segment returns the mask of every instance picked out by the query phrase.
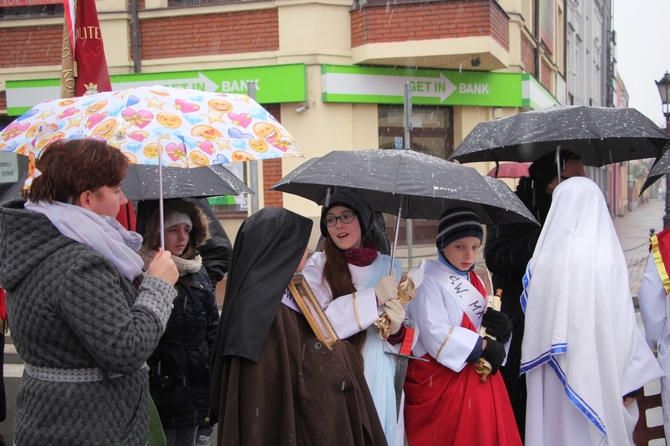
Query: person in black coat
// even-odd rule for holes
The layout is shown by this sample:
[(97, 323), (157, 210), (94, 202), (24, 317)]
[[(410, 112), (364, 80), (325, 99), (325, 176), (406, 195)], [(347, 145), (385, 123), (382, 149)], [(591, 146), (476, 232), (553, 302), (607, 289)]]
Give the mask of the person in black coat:
[[(543, 227), (531, 224), (506, 224), (488, 229), (484, 255), (487, 267), (492, 273), (493, 289), (503, 289), (501, 311), (509, 317), (513, 324), (513, 334), (506, 363), (500, 370), (506, 385), (519, 430), (523, 438), (525, 430), (526, 395), (525, 375), (519, 376), (521, 356), (521, 345), (524, 328), (524, 315), (520, 302), (520, 297), (523, 290), (522, 278)], [(545, 222), (551, 203), (551, 195), (558, 182), (558, 171), (555, 160), (555, 152), (550, 152), (535, 160), (529, 170), (530, 176), (521, 178), (517, 187), (516, 193), (541, 225)], [(580, 156), (563, 149), (560, 153), (561, 169), (561, 180), (574, 176), (585, 176), (583, 163)]]
[[(164, 202), (164, 226), (165, 248), (171, 252), (180, 275), (176, 285), (178, 294), (164, 334), (156, 349), (147, 362), (150, 367), (150, 390), (160, 416), (165, 432), (168, 446), (194, 446), (199, 427), (214, 424), (210, 418), (210, 377), (209, 364), (219, 318), (215, 295), (202, 259), (196, 250), (209, 238), (209, 220), (199, 206), (191, 202), (179, 199)], [(151, 258), (160, 245), (160, 232), (157, 210), (144, 225), (145, 235), (143, 246), (139, 253), (145, 259)]]

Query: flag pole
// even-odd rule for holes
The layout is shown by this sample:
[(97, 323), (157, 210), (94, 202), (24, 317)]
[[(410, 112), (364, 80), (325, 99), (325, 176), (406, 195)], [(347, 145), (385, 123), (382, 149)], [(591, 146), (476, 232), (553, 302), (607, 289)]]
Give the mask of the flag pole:
[(76, 76), (76, 64), (74, 54), (74, 25), (76, 18), (76, 0), (66, 0), (64, 3), (64, 18), (62, 42), (62, 66), (61, 71), (60, 94), (60, 98), (70, 98), (75, 96)]

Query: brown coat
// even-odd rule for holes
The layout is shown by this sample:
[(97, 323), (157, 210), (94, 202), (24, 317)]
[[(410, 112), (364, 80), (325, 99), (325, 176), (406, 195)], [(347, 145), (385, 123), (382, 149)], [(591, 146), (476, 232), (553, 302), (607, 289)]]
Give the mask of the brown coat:
[(265, 343), (258, 364), (240, 356), (224, 356), (218, 431), (218, 445), (243, 445), (247, 446), (266, 445), (386, 445), (386, 440), (361, 368), (351, 345), (343, 341), (337, 341), (332, 351), (318, 341), (304, 317), (281, 303)]

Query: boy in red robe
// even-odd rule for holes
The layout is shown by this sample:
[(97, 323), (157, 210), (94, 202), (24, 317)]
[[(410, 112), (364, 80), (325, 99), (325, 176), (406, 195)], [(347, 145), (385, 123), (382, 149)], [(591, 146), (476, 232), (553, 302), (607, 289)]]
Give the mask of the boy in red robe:
[[(504, 342), (509, 342), (512, 325), (506, 314), (486, 307), (484, 283), (473, 271), (483, 237), (483, 227), (475, 212), (467, 208), (455, 208), (445, 211), (440, 219), (436, 241), (438, 259), (422, 261), (419, 267), (424, 270), (424, 280), (415, 297), (408, 306), (408, 316), (416, 322), (420, 335), (412, 354), (428, 361), (410, 361), (405, 382), (405, 424), (409, 445), (464, 445), (501, 446), (522, 444), (503, 379), (497, 372), (506, 357)], [(476, 366), (481, 357), (490, 363), (491, 374), (483, 383)], [(487, 328), (484, 337), (479, 334), (482, 326)]]

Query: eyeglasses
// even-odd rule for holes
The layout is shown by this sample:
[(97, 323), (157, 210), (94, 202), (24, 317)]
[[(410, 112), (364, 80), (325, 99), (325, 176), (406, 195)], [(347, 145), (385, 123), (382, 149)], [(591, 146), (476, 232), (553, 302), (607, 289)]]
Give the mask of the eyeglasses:
[(354, 221), (355, 214), (351, 212), (346, 212), (339, 216), (329, 215), (325, 217), (325, 223), (327, 227), (334, 227), (337, 223), (338, 220), (342, 222), (342, 224), (348, 224)]

